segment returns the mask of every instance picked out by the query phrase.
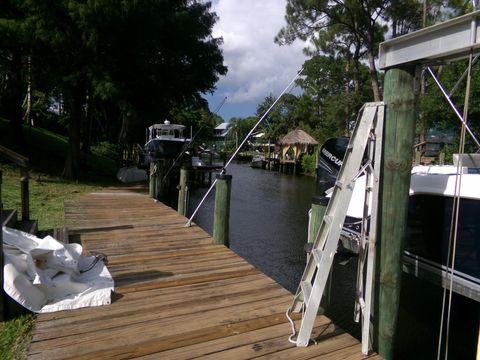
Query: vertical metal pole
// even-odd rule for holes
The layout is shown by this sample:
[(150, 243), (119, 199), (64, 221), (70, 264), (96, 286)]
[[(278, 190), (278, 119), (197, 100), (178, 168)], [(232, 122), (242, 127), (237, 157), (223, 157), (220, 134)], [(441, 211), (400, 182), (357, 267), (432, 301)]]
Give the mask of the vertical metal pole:
[(214, 214), (213, 237), (215, 244), (222, 244), (228, 247), (229, 245), (229, 226), (230, 204), (231, 184), (232, 176), (224, 174), (217, 174), (216, 179), (216, 186), (215, 205)]
[(402, 271), (402, 260), (403, 244), (406, 232), (409, 191), (414, 140), (415, 120), (415, 66), (410, 66), (387, 70), (384, 82), (384, 101), (386, 105), (386, 120), (384, 125), (383, 160), (381, 167), (379, 210), (378, 230), (380, 241), (377, 245), (379, 258), (378, 286), (374, 287), (378, 290), (378, 354), (386, 359), (392, 359), (394, 342), (396, 331), (400, 294)]
[(187, 216), (186, 215), (186, 191), (188, 175), (188, 171), (186, 167), (182, 167), (180, 171), (179, 195), (178, 198), (178, 209), (177, 211), (179, 215)]

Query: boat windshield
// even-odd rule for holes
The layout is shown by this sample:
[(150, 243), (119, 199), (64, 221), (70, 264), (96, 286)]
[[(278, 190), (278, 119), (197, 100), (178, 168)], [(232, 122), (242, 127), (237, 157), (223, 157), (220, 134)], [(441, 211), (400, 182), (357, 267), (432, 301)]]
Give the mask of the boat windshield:
[[(408, 232), (405, 246), (406, 250), (440, 264), (447, 265), (448, 245), (450, 234), (453, 197), (419, 194), (410, 197), (408, 219)], [(460, 205), (457, 246), (456, 250), (455, 269), (471, 276), (480, 278), (480, 223), (477, 218), (480, 211), (480, 201), (476, 199), (469, 199), (461, 198)]]

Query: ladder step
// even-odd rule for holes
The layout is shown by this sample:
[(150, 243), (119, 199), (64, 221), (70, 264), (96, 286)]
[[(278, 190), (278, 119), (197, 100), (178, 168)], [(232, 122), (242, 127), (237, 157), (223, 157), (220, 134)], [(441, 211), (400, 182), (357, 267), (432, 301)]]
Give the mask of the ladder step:
[(305, 306), (308, 306), (308, 302), (310, 298), (312, 290), (312, 286), (310, 282), (308, 281), (302, 281), (301, 284), (301, 288), (303, 295)]
[(342, 189), (344, 184), (343, 183), (342, 181), (338, 180), (335, 182), (335, 186), (339, 188), (340, 189)]
[(314, 260), (317, 265), (317, 268), (320, 264), (321, 260), (323, 252), (323, 251), (319, 249), (315, 249), (311, 252), (314, 258)]

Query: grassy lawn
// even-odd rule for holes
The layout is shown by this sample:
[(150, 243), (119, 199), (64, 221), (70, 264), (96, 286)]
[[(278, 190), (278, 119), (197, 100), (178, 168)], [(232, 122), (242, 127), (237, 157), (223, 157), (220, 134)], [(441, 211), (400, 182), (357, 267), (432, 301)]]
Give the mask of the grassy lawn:
[[(29, 182), (30, 198), (30, 218), (38, 220), (40, 230), (62, 227), (64, 223), (64, 200), (74, 198), (80, 194), (97, 191), (103, 187), (94, 183), (82, 183), (70, 181), (57, 177), (38, 173), (31, 173)], [(2, 193), (4, 209), (17, 209), (20, 219), (21, 213), (20, 182), (20, 174), (18, 169), (10, 166), (3, 166), (3, 178)]]
[[(30, 159), (29, 187), (30, 195), (30, 218), (38, 221), (39, 230), (58, 228), (64, 226), (64, 200), (72, 199), (84, 193), (97, 191), (108, 185), (118, 184), (114, 176), (117, 166), (113, 160), (93, 154), (83, 154), (81, 160), (82, 181), (68, 181), (60, 177), (65, 161), (67, 142), (66, 138), (39, 128), (24, 128), (24, 134), (29, 147), (18, 150)], [(0, 323), (0, 359), (5, 360), (17, 360), (26, 359), (31, 337), (31, 332), (35, 323), (35, 316), (25, 310), (17, 310), (10, 318)], [(0, 161), (0, 168), (3, 174), (3, 180), (1, 186), (1, 195), (4, 209), (17, 209), (19, 219), (21, 215), (20, 182), (20, 169), (13, 165)], [(7, 136), (7, 122), (0, 118), (0, 144), (14, 149)]]
[[(102, 186), (92, 183), (82, 183), (67, 181), (61, 178), (34, 172), (30, 174), (30, 218), (38, 220), (40, 230), (62, 227), (64, 223), (64, 200), (75, 198), (81, 194), (100, 190)], [(35, 322), (35, 316), (25, 310), (10, 319), (0, 323), (0, 349), (1, 359), (8, 359), (17, 360), (26, 358), (31, 336), (30, 334)], [(17, 209), (19, 216), (21, 212), (19, 170), (11, 166), (1, 166), (3, 174), (2, 195), (4, 209)]]
[(31, 331), (34, 325), (35, 319), (34, 315), (28, 314), (24, 314), (7, 321), (0, 322), (0, 352), (2, 360), (15, 360), (26, 359), (27, 353), (31, 338)]

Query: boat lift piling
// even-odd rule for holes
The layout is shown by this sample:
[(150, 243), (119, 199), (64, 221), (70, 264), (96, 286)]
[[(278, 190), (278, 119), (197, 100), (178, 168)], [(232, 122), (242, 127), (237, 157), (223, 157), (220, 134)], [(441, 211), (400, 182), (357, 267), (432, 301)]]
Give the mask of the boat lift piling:
[(378, 343), (378, 354), (386, 359), (393, 359), (393, 355), (401, 282), (401, 259), (403, 248), (403, 241), (406, 235), (406, 221), (414, 132), (416, 116), (415, 107), (415, 81), (416, 67), (440, 64), (478, 55), (480, 51), (480, 46), (478, 18), (480, 11), (476, 11), (381, 43), (379, 54), (379, 68), (385, 70), (384, 93), (384, 101), (386, 105), (386, 116), (382, 154), (383, 160), (380, 190), (378, 232), (379, 236), (377, 256), (376, 301), (376, 320), (374, 338)]

